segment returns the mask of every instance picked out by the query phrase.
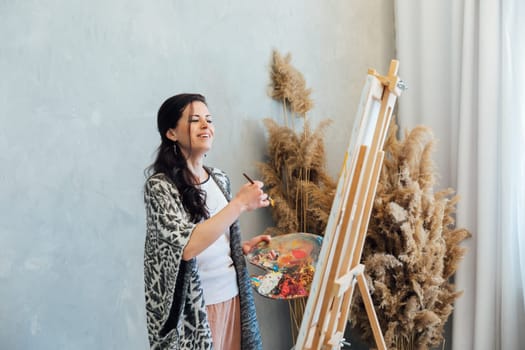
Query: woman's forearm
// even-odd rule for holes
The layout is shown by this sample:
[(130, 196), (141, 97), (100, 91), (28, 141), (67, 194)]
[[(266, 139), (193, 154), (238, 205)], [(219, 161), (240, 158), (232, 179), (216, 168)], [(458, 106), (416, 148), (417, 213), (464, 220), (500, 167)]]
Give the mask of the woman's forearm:
[(253, 184), (247, 184), (243, 185), (237, 194), (226, 206), (214, 216), (196, 225), (184, 250), (182, 258), (186, 260), (192, 259), (203, 251), (219, 238), (239, 217), (244, 212), (267, 206), (269, 205), (268, 196), (263, 192), (262, 188), (263, 184), (256, 180)]
[(247, 208), (242, 204), (241, 200), (233, 199), (220, 211), (212, 217), (196, 225), (185, 248), (182, 256), (183, 260), (189, 260), (198, 255), (217, 240), (220, 236), (222, 234), (228, 230), (229, 228)]

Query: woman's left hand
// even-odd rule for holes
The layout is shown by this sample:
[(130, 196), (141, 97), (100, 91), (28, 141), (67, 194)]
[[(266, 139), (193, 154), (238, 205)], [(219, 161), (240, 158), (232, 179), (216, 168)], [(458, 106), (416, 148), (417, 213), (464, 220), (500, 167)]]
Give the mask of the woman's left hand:
[(243, 252), (245, 255), (249, 253), (256, 245), (262, 241), (267, 241), (265, 242), (269, 243), (271, 239), (271, 235), (259, 235), (254, 237), (248, 241), (243, 242), (242, 245)]

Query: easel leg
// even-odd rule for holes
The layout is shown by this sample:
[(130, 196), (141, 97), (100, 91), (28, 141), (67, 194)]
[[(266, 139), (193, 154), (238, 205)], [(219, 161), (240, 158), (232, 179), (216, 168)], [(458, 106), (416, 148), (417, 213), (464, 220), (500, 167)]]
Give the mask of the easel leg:
[(370, 322), (377, 348), (380, 350), (387, 350), (386, 344), (379, 323), (373, 304), (369, 291), (366, 280), (363, 273), (361, 273), (356, 276), (359, 288), (368, 316), (369, 322)]

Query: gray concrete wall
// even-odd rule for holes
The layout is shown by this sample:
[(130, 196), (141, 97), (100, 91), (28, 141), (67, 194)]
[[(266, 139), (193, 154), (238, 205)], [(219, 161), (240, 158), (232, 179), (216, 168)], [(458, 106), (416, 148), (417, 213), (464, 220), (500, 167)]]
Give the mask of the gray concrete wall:
[[(258, 176), (254, 163), (263, 159), (266, 145), (263, 117), (281, 118), (281, 107), (267, 96), (271, 50), (292, 53), (294, 65), (303, 72), (316, 105), (309, 116), (313, 124), (326, 117), (334, 120), (326, 135), (329, 172), (337, 176), (348, 141), (367, 68), (385, 72), (394, 53), (393, 11), (391, 2), (347, 0), (313, 1), (174, 1), (102, 0), (84, 1), (5, 1), (0, 1), (0, 177), (0, 348), (5, 349), (147, 349), (144, 309), (142, 265), (145, 221), (142, 199), (143, 169), (150, 163), (159, 139), (155, 124), (156, 110), (166, 97), (181, 92), (200, 92), (206, 95), (216, 123), (216, 143), (207, 160), (230, 174), (235, 189), (243, 183), (242, 171)], [(291, 346), (287, 303), (257, 298), (257, 307), (266, 349), (287, 349)], [(271, 222), (268, 210), (246, 214), (241, 221), (245, 239), (262, 232)]]

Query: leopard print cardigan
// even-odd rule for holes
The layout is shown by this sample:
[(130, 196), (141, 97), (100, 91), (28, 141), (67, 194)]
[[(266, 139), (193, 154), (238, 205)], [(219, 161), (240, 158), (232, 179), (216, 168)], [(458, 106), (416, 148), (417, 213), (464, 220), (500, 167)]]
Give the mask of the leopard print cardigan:
[[(144, 267), (146, 310), (149, 341), (152, 350), (174, 350), (213, 349), (210, 327), (207, 320), (205, 305), (195, 257), (188, 261), (182, 261), (182, 253), (195, 226), (190, 220), (188, 213), (184, 210), (179, 193), (175, 185), (163, 174), (155, 174), (145, 182), (144, 196), (147, 218), (147, 230), (145, 242)], [(230, 228), (230, 243), (232, 258), (237, 274), (241, 314), (241, 349), (246, 350), (262, 350), (262, 342), (256, 317), (255, 306), (250, 284), (250, 280), (241, 246), (239, 224), (237, 220)], [(215, 168), (205, 168), (230, 202), (231, 196), (230, 181), (224, 172)]]

